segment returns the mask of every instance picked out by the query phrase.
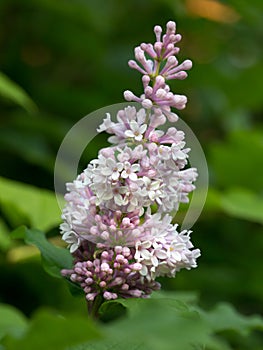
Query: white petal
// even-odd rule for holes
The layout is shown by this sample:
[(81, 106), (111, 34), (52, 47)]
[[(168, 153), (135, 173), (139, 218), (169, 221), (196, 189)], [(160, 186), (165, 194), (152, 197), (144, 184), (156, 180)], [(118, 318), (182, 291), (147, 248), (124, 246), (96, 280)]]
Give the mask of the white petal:
[(159, 259), (166, 259), (167, 257), (167, 253), (165, 251), (161, 250), (157, 250), (156, 249), (155, 254)]
[(143, 264), (141, 271), (140, 269), (140, 273), (142, 276), (146, 276), (148, 274), (148, 270), (146, 266), (144, 265)]
[(118, 173), (120, 172), (115, 171), (116, 172), (113, 172), (111, 177), (113, 178), (111, 179), (115, 181), (118, 180), (120, 174)]
[(72, 253), (76, 251), (78, 249), (79, 245), (78, 243), (75, 243), (71, 245), (70, 249), (70, 253)]
[(132, 130), (126, 130), (125, 132), (125, 136), (128, 137), (134, 137), (135, 136)]
[(133, 132), (136, 131), (140, 130), (139, 129), (139, 126), (137, 122), (133, 120), (130, 122), (130, 127)]
[(171, 255), (172, 255), (172, 259), (176, 260), (177, 261), (181, 261), (182, 259), (181, 254), (179, 252), (175, 251), (173, 251)]
[(123, 200), (121, 195), (120, 194), (116, 194), (114, 197), (114, 202), (118, 205), (120, 206), (123, 205)]
[(121, 174), (121, 177), (125, 179), (128, 178), (128, 175), (126, 171), (127, 170), (123, 170)]
[(134, 172), (141, 170), (140, 169), (140, 165), (138, 164), (132, 164), (131, 167), (131, 171)]
[(142, 136), (141, 134), (137, 135), (135, 137), (136, 142), (137, 141), (141, 141), (143, 137)]
[(129, 176), (129, 179), (133, 181), (136, 181), (137, 179), (137, 175), (135, 173), (131, 173)]
[(146, 130), (147, 128), (147, 124), (144, 124), (140, 126), (139, 131), (142, 135)]
[(151, 263), (152, 261), (153, 266), (156, 266), (154, 267), (158, 266), (158, 260), (156, 256), (152, 256), (151, 259)]

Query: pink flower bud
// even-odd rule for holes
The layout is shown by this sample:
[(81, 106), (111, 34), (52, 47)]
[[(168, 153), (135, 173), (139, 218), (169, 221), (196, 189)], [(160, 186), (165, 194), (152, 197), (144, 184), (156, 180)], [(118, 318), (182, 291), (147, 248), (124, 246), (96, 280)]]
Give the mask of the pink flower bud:
[(128, 90), (124, 91), (124, 94), (123, 92), (125, 100), (129, 101), (133, 101), (133, 100), (135, 96), (131, 91)]
[(154, 27), (154, 32), (156, 36), (156, 40), (160, 42), (161, 40), (162, 29), (161, 26), (157, 25)]
[(120, 246), (116, 246), (115, 245), (114, 250), (116, 253), (117, 254), (118, 254), (122, 253), (122, 249), (124, 249)]
[(125, 226), (129, 226), (130, 224), (130, 219), (127, 217), (126, 217), (122, 219), (122, 225)]
[(107, 284), (105, 281), (101, 281), (99, 284), (99, 285), (101, 288), (105, 288)]
[(147, 109), (153, 108), (152, 107), (153, 103), (152, 102), (150, 99), (144, 99), (142, 102), (142, 106)]
[(166, 24), (167, 32), (168, 33), (175, 33), (176, 29), (176, 23), (174, 21), (170, 21)]
[(167, 94), (165, 90), (160, 88), (160, 90), (159, 88), (156, 92), (156, 96), (158, 99), (162, 99), (166, 98), (166, 94)]
[(102, 263), (101, 266), (101, 271), (106, 272), (108, 272), (110, 268), (109, 264), (105, 262), (106, 263)]
[(128, 247), (124, 247), (123, 250), (123, 255), (128, 258), (130, 256), (131, 252), (129, 248)]
[(94, 301), (94, 300), (97, 295), (97, 293), (88, 293), (86, 296), (87, 301)]
[(122, 285), (121, 288), (124, 292), (125, 291), (129, 290), (129, 285), (125, 283), (125, 284)]
[(155, 174), (157, 173), (155, 169), (150, 169), (147, 173), (148, 177), (151, 178), (157, 175)]
[(133, 263), (135, 264), (131, 265), (132, 270), (136, 271), (140, 271), (142, 269), (142, 265), (139, 263)]

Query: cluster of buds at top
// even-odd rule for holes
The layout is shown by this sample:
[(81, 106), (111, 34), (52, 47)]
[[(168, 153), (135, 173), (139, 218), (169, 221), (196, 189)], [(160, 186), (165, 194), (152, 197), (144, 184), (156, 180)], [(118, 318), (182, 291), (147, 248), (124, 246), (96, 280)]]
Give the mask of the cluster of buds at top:
[(155, 26), (154, 30), (156, 37), (156, 41), (154, 44), (148, 43), (149, 44), (143, 43), (139, 46), (135, 48), (135, 60), (130, 60), (128, 65), (132, 68), (138, 70), (142, 75), (143, 73), (142, 80), (144, 90), (144, 94), (138, 97), (128, 90), (124, 91), (124, 96), (127, 101), (133, 101), (141, 103), (144, 108), (149, 109), (153, 108), (156, 114), (160, 115), (165, 114), (170, 121), (173, 122), (177, 120), (177, 115), (171, 112), (171, 106), (179, 110), (184, 109), (187, 102), (186, 96), (172, 93), (169, 86), (166, 81), (174, 79), (184, 80), (187, 76), (187, 72), (186, 71), (192, 68), (192, 62), (187, 59), (179, 65), (176, 56), (180, 49), (176, 45), (181, 39), (181, 35), (176, 33), (176, 23), (170, 20), (167, 24), (166, 32), (162, 37), (162, 28), (159, 26)]
[(161, 27), (155, 26), (156, 44), (142, 44), (134, 50), (137, 62), (129, 61), (130, 67), (137, 69), (143, 74), (144, 95), (138, 98), (129, 91), (124, 93), (126, 100), (140, 102), (139, 109), (130, 106), (118, 111), (115, 122), (108, 113), (97, 131), (110, 134), (109, 141), (111, 145), (100, 150), (97, 159), (93, 159), (82, 173), (71, 183), (67, 184), (66, 205), (63, 211), (61, 229), (62, 237), (68, 244), (71, 252), (76, 259), (72, 269), (62, 271), (63, 275), (82, 287), (91, 308), (97, 297), (107, 300), (123, 297), (146, 297), (153, 291), (159, 289), (160, 285), (155, 279), (160, 276), (174, 277), (182, 268), (190, 269), (197, 266), (196, 261), (200, 254), (200, 249), (194, 249), (190, 239), (190, 231), (184, 230), (180, 232), (177, 224), (173, 224), (171, 213), (178, 210), (180, 203), (188, 203), (188, 194), (195, 189), (194, 182), (198, 176), (195, 168), (185, 168), (188, 164), (189, 147), (185, 149), (184, 132), (171, 127), (164, 131), (157, 128), (166, 122), (166, 117), (171, 121), (176, 121), (177, 115), (171, 112), (171, 106), (181, 110), (186, 105), (186, 96), (172, 94), (166, 81), (172, 79), (184, 79), (187, 75), (185, 71), (191, 67), (191, 63), (188, 59), (179, 65), (175, 55), (179, 50), (175, 45), (182, 37), (175, 33), (175, 22), (168, 22), (166, 34), (161, 38)]

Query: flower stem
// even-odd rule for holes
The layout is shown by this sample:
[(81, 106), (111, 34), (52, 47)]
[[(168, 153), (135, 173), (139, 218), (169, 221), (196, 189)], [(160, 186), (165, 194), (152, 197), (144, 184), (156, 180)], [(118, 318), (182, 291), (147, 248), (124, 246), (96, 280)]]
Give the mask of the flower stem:
[(88, 312), (91, 317), (91, 318), (96, 319), (100, 318), (99, 317), (99, 309), (102, 304), (104, 300), (101, 294), (99, 294), (95, 297), (94, 301), (88, 301)]

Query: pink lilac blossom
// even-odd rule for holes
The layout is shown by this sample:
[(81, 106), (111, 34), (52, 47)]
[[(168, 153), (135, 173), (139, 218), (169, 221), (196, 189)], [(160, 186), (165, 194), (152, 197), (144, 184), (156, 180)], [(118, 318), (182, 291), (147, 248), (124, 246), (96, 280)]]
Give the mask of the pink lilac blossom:
[(136, 69), (143, 74), (144, 95), (137, 97), (127, 90), (124, 95), (127, 100), (139, 102), (141, 106), (138, 110), (134, 107), (129, 106), (117, 113), (115, 123), (108, 112), (97, 131), (110, 134), (109, 141), (111, 145), (100, 150), (97, 158), (92, 160), (84, 171), (71, 183), (67, 183), (66, 205), (63, 211), (61, 228), (62, 238), (68, 244), (70, 251), (76, 259), (72, 269), (62, 271), (62, 275), (81, 286), (85, 293), (87, 301), (92, 304), (99, 294), (106, 300), (133, 297), (147, 297), (151, 292), (161, 287), (155, 280), (159, 276), (173, 277), (183, 268), (190, 269), (197, 266), (196, 260), (200, 255), (200, 249), (194, 249), (190, 239), (190, 231), (178, 232), (178, 225), (172, 223), (171, 212), (178, 211), (180, 203), (189, 202), (188, 194), (195, 189), (194, 182), (197, 177), (197, 169), (188, 167), (189, 148), (185, 147), (184, 132), (171, 127), (164, 131), (157, 129), (166, 122), (166, 117), (171, 121), (177, 121), (177, 116), (170, 111), (172, 107), (181, 109), (185, 107), (187, 97), (171, 93), (166, 81), (173, 79), (184, 79), (187, 75), (185, 71), (191, 68), (191, 63), (188, 59), (179, 65), (176, 56), (180, 49), (175, 45), (182, 39), (176, 32), (175, 23), (171, 21), (167, 23), (166, 33), (161, 37), (161, 27), (155, 26), (156, 43), (152, 44), (142, 44), (134, 50), (136, 61), (129, 61), (129, 66)]

